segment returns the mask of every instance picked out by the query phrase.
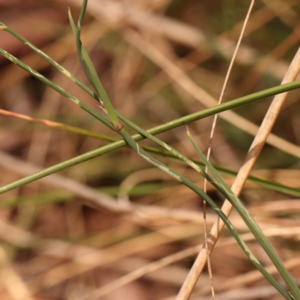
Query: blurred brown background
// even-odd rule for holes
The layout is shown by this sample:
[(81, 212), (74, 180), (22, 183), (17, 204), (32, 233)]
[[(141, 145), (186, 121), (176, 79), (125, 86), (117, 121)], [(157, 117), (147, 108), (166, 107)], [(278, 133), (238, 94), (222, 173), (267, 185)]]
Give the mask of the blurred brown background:
[[(197, 253), (196, 248), (184, 257), (152, 273), (145, 267), (150, 263), (203, 243), (202, 202), (189, 190), (170, 179), (127, 148), (120, 149), (64, 170), (50, 182), (38, 181), (1, 195), (0, 261), (2, 265), (0, 288), (1, 299), (95, 299), (174, 299)], [(249, 1), (143, 0), (110, 1), (106, 0), (89, 0), (81, 36), (97, 69), (100, 78), (116, 109), (143, 128), (147, 129), (214, 105), (220, 94), (226, 73), (249, 6)], [(224, 102), (279, 84), (299, 46), (300, 26), (299, 18), (300, 4), (293, 0), (256, 1), (225, 92)], [(0, 114), (0, 156), (1, 186), (33, 173), (39, 168), (46, 168), (108, 143), (104, 141)], [(69, 23), (67, 13), (69, 6), (76, 21), (79, 13), (81, 0), (58, 1), (2, 0), (0, 4), (0, 20), (30, 41), (88, 85), (77, 58), (74, 39)], [(118, 136), (82, 110), (1, 56), (0, 61), (0, 109), (80, 127), (103, 135)], [(299, 199), (248, 183), (241, 197), (283, 259), (289, 263), (293, 275), (299, 278)], [(299, 189), (300, 125), (299, 91), (290, 93), (273, 130), (274, 134), (283, 139), (266, 145), (255, 167), (255, 174)], [(282, 299), (260, 276), (225, 230), (221, 240), (211, 257), (217, 299)], [(212, 161), (238, 171), (253, 139), (253, 125), (259, 125), (270, 103), (271, 97), (233, 110), (252, 124), (244, 123), (237, 117), (219, 117), (213, 144)], [(0, 30), (0, 46), (93, 108), (98, 109), (94, 100), (32, 51), (6, 32)], [(123, 213), (99, 207), (91, 207), (90, 199), (105, 196), (110, 201), (129, 201), (146, 206), (143, 213)], [(195, 152), (186, 136), (184, 126), (158, 136), (189, 157), (196, 158)], [(212, 116), (189, 125), (203, 151), (207, 151)], [(209, 279), (206, 271), (201, 277), (193, 299), (210, 299)], [(159, 159), (202, 186), (202, 178), (182, 165), (164, 158)], [(116, 285), (119, 278), (141, 267), (146, 268), (144, 276), (125, 285)], [(249, 238), (249, 246), (265, 265), (270, 264), (257, 244)], [(240, 232), (246, 234), (248, 229), (234, 212), (230, 219)], [(209, 189), (210, 194), (219, 204), (224, 199), (217, 193)], [(208, 225), (212, 224), (216, 215), (208, 209)], [(175, 213), (171, 217), (165, 208), (173, 208)], [(225, 176), (228, 183), (232, 183), (233, 177)], [(154, 145), (143, 140), (142, 145)]]

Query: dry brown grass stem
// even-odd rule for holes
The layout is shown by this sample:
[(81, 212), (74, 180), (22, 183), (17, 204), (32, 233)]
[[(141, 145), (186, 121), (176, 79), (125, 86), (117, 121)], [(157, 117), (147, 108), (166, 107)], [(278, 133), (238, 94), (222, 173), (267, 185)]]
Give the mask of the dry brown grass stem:
[[(217, 298), (224, 300), (223, 295), (227, 295), (225, 299), (233, 299), (228, 296), (230, 295), (239, 293), (239, 288), (248, 284), (252, 284), (262, 279), (261, 273), (256, 270), (254, 271), (248, 272), (235, 278), (231, 278), (227, 280), (218, 281), (218, 283), (216, 286)], [(294, 257), (284, 262), (287, 269), (290, 270), (294, 269), (299, 268), (300, 263), (300, 259), (298, 257)], [(208, 287), (202, 287), (200, 291), (193, 294), (189, 299), (199, 299), (201, 296), (201, 300), (203, 299), (211, 299), (211, 296), (205, 297), (209, 292)], [(274, 266), (266, 267), (266, 269), (270, 274), (275, 275), (277, 274), (277, 270)], [(252, 287), (247, 290), (247, 299), (252, 299), (248, 297), (251, 291), (256, 288)], [(161, 300), (175, 300), (176, 296), (172, 296)], [(271, 287), (272, 291), (274, 291), (274, 295), (278, 295), (278, 291)], [(234, 299), (245, 299), (243, 298), (235, 298)], [(255, 300), (257, 296), (256, 295), (253, 299)], [(260, 293), (260, 297), (264, 296)], [(243, 289), (244, 292), (247, 289)]]
[[(236, 195), (239, 195), (263, 147), (269, 134), (270, 133), (288, 93), (283, 93), (275, 96), (255, 137), (247, 155), (244, 164), (240, 169), (236, 178), (231, 188)], [(179, 300), (188, 299), (206, 263), (206, 250), (203, 246), (194, 264), (196, 267), (192, 269), (185, 283), (182, 288), (183, 292), (178, 295), (177, 299)], [(292, 82), (298, 75), (300, 67), (300, 50), (299, 48), (281, 84)], [(217, 241), (224, 226), (224, 224), (218, 217), (210, 232), (208, 241), (210, 253), (212, 251)], [(221, 209), (227, 217), (229, 216), (232, 209), (231, 203), (226, 199)]]
[[(1, 299), (22, 300), (34, 300), (27, 286), (21, 278), (14, 269), (10, 262), (9, 258), (5, 250), (0, 245), (0, 279), (1, 283), (0, 287), (1, 291)], [(5, 292), (2, 290), (5, 289)]]
[[(218, 106), (222, 103), (225, 92), (231, 71), (234, 63), (245, 32), (246, 26), (249, 20), (255, 1), (253, 0), (251, 2), (241, 30), (239, 38), (231, 59), (225, 78), (221, 91), (218, 101)], [(206, 202), (202, 198), (203, 206), (204, 232), (205, 237), (205, 241), (204, 243), (206, 251), (206, 256), (208, 271), (209, 271), (211, 290), (212, 298), (216, 300), (214, 291), (212, 271), (210, 259), (210, 251), (208, 245), (207, 229), (206, 218)], [(207, 154), (207, 159), (209, 162), (212, 149), (212, 145), (213, 139), (215, 132), (218, 116), (218, 114), (214, 115), (210, 134), (208, 147)], [(208, 182), (206, 178), (204, 181), (204, 187), (203, 189), (206, 194), (207, 188)], [(184, 294), (185, 290), (182, 288), (178, 295), (179, 299), (181, 291), (183, 295), (180, 297), (185, 298)], [(205, 172), (208, 173), (208, 169), (206, 165)], [(196, 268), (198, 267), (194, 264), (192, 268)], [(186, 283), (183, 283), (183, 287), (184, 285)]]

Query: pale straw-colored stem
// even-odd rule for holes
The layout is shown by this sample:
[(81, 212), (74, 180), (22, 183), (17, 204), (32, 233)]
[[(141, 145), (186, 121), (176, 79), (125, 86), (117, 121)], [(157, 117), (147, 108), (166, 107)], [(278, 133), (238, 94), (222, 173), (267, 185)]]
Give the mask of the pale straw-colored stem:
[[(234, 193), (238, 196), (240, 194), (249, 174), (253, 167), (258, 157), (275, 122), (288, 93), (286, 92), (275, 96), (256, 135), (249, 150), (244, 163), (240, 169), (234, 182), (231, 188)], [(191, 293), (206, 263), (207, 254), (205, 247), (202, 247), (189, 274), (186, 279), (176, 299), (177, 300), (185, 300), (189, 299)], [(210, 253), (212, 251), (225, 224), (218, 217), (210, 231), (207, 242), (209, 251)], [(282, 82), (282, 84), (294, 81), (299, 73), (300, 65), (300, 50), (299, 48)], [(231, 203), (226, 199), (221, 209), (227, 217), (231, 214), (232, 207)]]
[[(250, 4), (241, 30), (240, 35), (227, 71), (225, 79), (222, 88), (218, 101), (218, 105), (221, 104), (224, 96), (226, 87), (233, 67), (238, 50), (241, 44), (248, 21), (254, 5), (255, 0), (252, 0)], [(207, 266), (209, 274), (211, 289), (212, 299), (216, 300), (214, 291), (212, 271), (210, 260), (210, 255), (209, 257), (210, 252), (208, 246), (207, 239), (206, 212), (206, 203), (202, 198), (203, 206), (204, 230), (205, 243), (204, 244), (206, 249), (207, 257)], [(213, 120), (209, 140), (209, 144), (207, 152), (207, 159), (209, 162), (212, 148), (212, 144), (218, 117), (218, 114), (215, 114)], [(206, 192), (208, 183), (205, 177), (204, 184), (204, 192)], [(208, 166), (205, 167), (205, 172), (208, 173)]]

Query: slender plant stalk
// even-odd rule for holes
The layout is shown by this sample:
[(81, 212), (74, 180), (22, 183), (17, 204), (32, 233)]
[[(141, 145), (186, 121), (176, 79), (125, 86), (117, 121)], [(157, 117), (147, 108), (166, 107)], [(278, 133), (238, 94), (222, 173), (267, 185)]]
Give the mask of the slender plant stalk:
[[(231, 59), (225, 78), (218, 101), (218, 106), (222, 103), (225, 92), (231, 71), (233, 67), (235, 60), (237, 54), (244, 35), (245, 29), (250, 17), (254, 4), (254, 0), (252, 0), (249, 7), (240, 33), (239, 38)], [(209, 247), (207, 236), (208, 234), (206, 216), (206, 202), (202, 200), (203, 204), (203, 209), (204, 231), (205, 242), (204, 244), (206, 252), (206, 256), (207, 266), (209, 272), (210, 282), (211, 282), (212, 298), (215, 300), (215, 294), (213, 284), (212, 272)], [(211, 153), (214, 134), (218, 118), (218, 114), (214, 114), (213, 121), (211, 126), (211, 130), (208, 143), (208, 147), (206, 157), (209, 162)], [(189, 274), (193, 273), (193, 269), (198, 269), (197, 260), (195, 260), (191, 270), (190, 269)], [(184, 293), (185, 282), (183, 282), (181, 289), (176, 297), (179, 298), (182, 291)], [(203, 189), (205, 193), (207, 190), (207, 179), (204, 179)], [(189, 276), (187, 276), (185, 281), (189, 281)], [(205, 168), (205, 172), (207, 172), (207, 165)]]

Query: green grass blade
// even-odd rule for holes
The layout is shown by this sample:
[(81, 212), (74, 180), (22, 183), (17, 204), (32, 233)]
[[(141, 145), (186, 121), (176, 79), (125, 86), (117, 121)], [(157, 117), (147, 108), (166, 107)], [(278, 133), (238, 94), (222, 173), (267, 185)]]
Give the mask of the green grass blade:
[[(290, 299), (290, 296), (288, 294), (281, 286), (265, 269), (246, 245), (240, 237), (238, 233), (232, 225), (228, 218), (224, 214), (210, 197), (194, 184), (186, 178), (182, 176), (154, 158), (150, 155), (137, 144), (126, 131), (123, 127), (119, 133), (123, 136), (123, 137), (131, 148), (134, 150), (147, 161), (164, 172), (168, 174), (174, 178), (188, 187), (201, 197), (211, 206), (226, 225), (236, 240), (237, 242), (249, 259), (262, 274), (286, 299)], [(174, 152), (169, 145), (165, 144), (165, 145), (170, 151), (176, 155), (178, 154), (176, 150)], [(189, 164), (188, 159), (185, 159), (182, 155), (182, 159)], [(196, 168), (200, 168), (197, 165)]]
[[(218, 190), (229, 200), (240, 215), (250, 230), (267, 254), (282, 277), (292, 293), (296, 298), (296, 299), (300, 299), (300, 291), (298, 287), (294, 281), (291, 275), (285, 267), (281, 260), (263, 233), (246, 208), (222, 178), (217, 171), (207, 159), (197, 146), (192, 136), (188, 130), (187, 132), (188, 136), (191, 142), (197, 153), (208, 169), (209, 172), (214, 176), (215, 182), (219, 186)], [(210, 178), (209, 174), (207, 178)]]
[(83, 3), (78, 21), (77, 29), (76, 29), (70, 10), (68, 14), (72, 29), (75, 35), (76, 39), (76, 46), (79, 59), (82, 67), (84, 71), (90, 82), (96, 90), (104, 104), (105, 109), (117, 132), (122, 128), (122, 124), (121, 124), (109, 98), (98, 76), (95, 68), (87, 52), (82, 44), (80, 37), (81, 27), (84, 16), (86, 9), (87, 4), (87, 0), (84, 0)]
[(3, 49), (0, 48), (0, 55), (2, 55), (12, 62), (32, 75), (47, 85), (72, 102), (80, 107), (94, 117), (110, 128), (114, 130), (114, 127), (110, 122), (97, 112), (82, 102), (77, 98), (69, 93), (65, 90), (58, 86), (38, 72), (32, 69), (26, 64), (21, 61)]
[[(82, 59), (80, 55), (79, 60), (80, 58), (80, 63), (83, 69), (85, 74), (87, 77), (89, 81), (92, 85), (97, 92), (96, 86), (94, 84), (93, 78), (92, 78), (89, 70), (87, 66), (85, 61), (83, 60)], [(76, 38), (77, 33), (77, 29), (75, 25), (74, 21), (71, 14), (70, 8), (68, 9), (68, 13), (69, 21), (74, 35)], [(76, 44), (77, 54), (81, 46), (81, 54), (83, 51), (83, 47), (81, 41), (79, 39), (78, 46), (76, 42)]]

